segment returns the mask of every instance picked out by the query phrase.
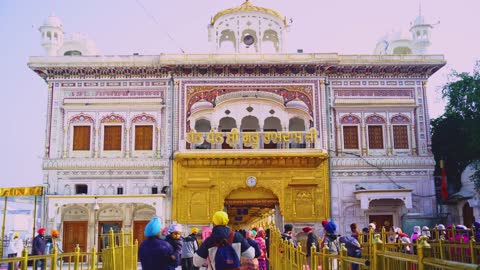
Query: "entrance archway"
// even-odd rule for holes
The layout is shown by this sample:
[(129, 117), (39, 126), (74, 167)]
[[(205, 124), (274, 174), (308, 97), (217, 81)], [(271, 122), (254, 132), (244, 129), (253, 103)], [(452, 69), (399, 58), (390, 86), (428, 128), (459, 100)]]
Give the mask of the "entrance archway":
[(276, 222), (280, 218), (279, 203), (278, 197), (273, 192), (265, 188), (258, 187), (254, 188), (239, 188), (234, 190), (225, 198), (224, 205), (230, 219), (230, 225), (235, 228), (241, 229), (242, 228), (248, 228), (255, 224), (269, 223), (275, 220)]

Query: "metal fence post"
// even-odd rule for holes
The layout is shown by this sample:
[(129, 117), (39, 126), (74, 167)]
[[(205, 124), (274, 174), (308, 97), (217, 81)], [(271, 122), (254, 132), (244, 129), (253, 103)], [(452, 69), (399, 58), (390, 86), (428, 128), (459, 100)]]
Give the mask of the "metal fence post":
[(110, 246), (112, 255), (111, 256), (111, 269), (117, 269), (116, 266), (116, 258), (115, 237), (114, 232), (112, 228), (110, 228), (109, 236), (110, 240)]
[(23, 250), (22, 251), (22, 256), (23, 260), (21, 262), (21, 269), (23, 270), (27, 270), (28, 266), (28, 254), (27, 245), (25, 245)]
[(380, 263), (380, 261), (378, 257), (378, 251), (382, 251), (383, 249), (383, 243), (381, 239), (379, 234), (375, 234), (373, 237), (372, 246), (372, 270), (378, 270), (382, 269)]
[(347, 257), (348, 257), (347, 252), (347, 250), (345, 246), (345, 243), (342, 243), (340, 249), (340, 253), (339, 251), (340, 256), (341, 270), (347, 270), (348, 268), (348, 263), (343, 260)]
[(56, 245), (53, 245), (52, 253), (53, 255), (51, 258), (51, 270), (56, 270), (57, 268), (58, 252), (57, 247), (56, 249)]
[(329, 247), (328, 249), (327, 245), (324, 245), (323, 249), (322, 250), (322, 270), (328, 270), (330, 269), (329, 260), (328, 262), (328, 257), (326, 256), (329, 252)]
[(95, 246), (92, 247), (92, 251), (91, 268), (89, 269), (94, 270), (98, 269), (96, 268), (97, 264), (97, 251)]
[(74, 259), (74, 270), (79, 270), (80, 253), (80, 248), (78, 243), (75, 248), (74, 254), (75, 252)]
[(428, 245), (427, 239), (429, 239), (425, 236), (421, 236), (417, 239), (418, 243), (417, 248), (418, 268), (416, 269), (420, 270), (424, 270), (425, 268), (425, 266), (423, 260), (426, 256), (425, 255), (425, 251), (430, 249), (431, 247), (429, 243)]
[(475, 240), (474, 235), (476, 234), (473, 234), (470, 238), (469, 245), (471, 257), (471, 263), (474, 264), (477, 262), (477, 252), (475, 252)]

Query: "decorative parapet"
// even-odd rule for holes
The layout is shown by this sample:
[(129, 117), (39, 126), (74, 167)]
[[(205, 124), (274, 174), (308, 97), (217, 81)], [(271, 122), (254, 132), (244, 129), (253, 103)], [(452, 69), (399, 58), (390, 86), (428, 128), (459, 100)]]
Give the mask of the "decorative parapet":
[(433, 157), (422, 157), (408, 156), (384, 157), (386, 156), (378, 157), (359, 157), (332, 157), (332, 161), (333, 169), (356, 168), (370, 168), (374, 167), (387, 168), (418, 168), (433, 167), (435, 166), (435, 162)]
[(443, 55), (339, 55), (335, 53), (326, 54), (318, 53), (274, 53), (270, 54), (164, 54), (152, 56), (79, 56), (57, 57), (30, 57), (28, 66), (43, 78), (114, 78), (167, 78), (172, 72), (177, 76), (197, 77), (233, 75), (254, 76), (267, 76), (275, 74), (281, 74), (285, 76), (329, 76), (333, 77), (345, 74), (367, 74), (374, 76), (384, 76), (388, 74), (411, 76), (417, 77), (421, 75), (428, 76), (434, 73), (446, 64)]
[(48, 159), (44, 160), (42, 165), (44, 170), (63, 170), (67, 169), (71, 170), (80, 169), (86, 169), (90, 170), (97, 169), (160, 169), (168, 167), (168, 160), (164, 160), (149, 158), (131, 158), (127, 159), (121, 158), (87, 158), (83, 159), (75, 158), (68, 158), (66, 159)]
[(192, 168), (197, 167), (207, 167), (211, 166), (218, 167), (240, 167), (244, 168), (248, 167), (252, 168), (275, 167), (291, 167), (314, 168), (319, 166), (324, 160), (328, 159), (328, 154), (322, 150), (312, 149), (303, 149), (302, 151), (285, 149), (282, 152), (259, 149), (246, 152), (235, 150), (213, 150), (205, 151), (189, 150), (181, 152), (176, 152), (173, 159), (183, 166), (187, 166)]

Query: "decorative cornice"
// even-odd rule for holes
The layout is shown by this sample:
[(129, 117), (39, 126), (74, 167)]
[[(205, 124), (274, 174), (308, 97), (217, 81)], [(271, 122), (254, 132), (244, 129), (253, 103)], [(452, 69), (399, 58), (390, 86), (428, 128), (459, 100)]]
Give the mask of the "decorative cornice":
[(71, 170), (84, 169), (86, 170), (103, 169), (160, 169), (168, 167), (168, 160), (164, 160), (151, 158), (131, 158), (127, 159), (123, 158), (69, 158), (65, 159), (47, 159), (43, 161), (43, 170)]
[(307, 76), (315, 76), (346, 77), (354, 75), (358, 77), (428, 77), (446, 64), (443, 55), (352, 55), (324, 54), (314, 53), (310, 54), (296, 53), (276, 53), (274, 54), (164, 54), (156, 56), (103, 56), (99, 57), (79, 56), (57, 57), (31, 57), (28, 66), (44, 79), (50, 79), (129, 78), (166, 78), (172, 73), (177, 77), (217, 77), (236, 76), (249, 77), (282, 76), (290, 77)]
[(313, 168), (317, 167), (324, 161), (328, 159), (328, 154), (321, 150), (305, 149), (302, 151), (292, 151), (285, 148), (283, 152), (267, 150), (253, 150), (246, 152), (239, 150), (218, 150), (202, 151), (192, 150), (174, 153), (174, 159), (182, 164), (182, 166), (195, 167), (212, 167), (216, 168), (221, 167), (280, 167), (304, 167)]
[(347, 168), (389, 168), (408, 168), (410, 169), (419, 168), (423, 169), (428, 168), (432, 168), (436, 165), (433, 157), (404, 156), (388, 157), (373, 157), (363, 156), (361, 157), (332, 157), (332, 164), (334, 169)]

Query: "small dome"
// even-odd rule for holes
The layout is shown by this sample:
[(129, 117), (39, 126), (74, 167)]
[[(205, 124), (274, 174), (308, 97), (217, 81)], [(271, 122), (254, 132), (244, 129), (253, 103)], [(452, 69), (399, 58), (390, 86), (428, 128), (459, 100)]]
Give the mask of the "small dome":
[(212, 26), (215, 22), (217, 20), (221, 17), (225, 15), (238, 12), (251, 11), (265, 13), (276, 16), (277, 17), (286, 24), (285, 18), (278, 12), (272, 9), (255, 6), (248, 0), (246, 0), (241, 6), (227, 9), (224, 10), (219, 12), (212, 18), (211, 22)]
[(286, 108), (293, 108), (298, 109), (304, 111), (308, 113), (309, 111), (309, 110), (308, 106), (304, 102), (297, 98), (294, 98), (296, 99), (290, 101), (286, 104)]
[(207, 101), (203, 99), (200, 100), (193, 104), (190, 110), (192, 114), (199, 111), (207, 109), (209, 109), (213, 108), (213, 104), (212, 103)]
[(44, 25), (44, 26), (57, 27), (62, 27), (62, 24), (61, 19), (54, 15), (51, 15), (45, 20)]

